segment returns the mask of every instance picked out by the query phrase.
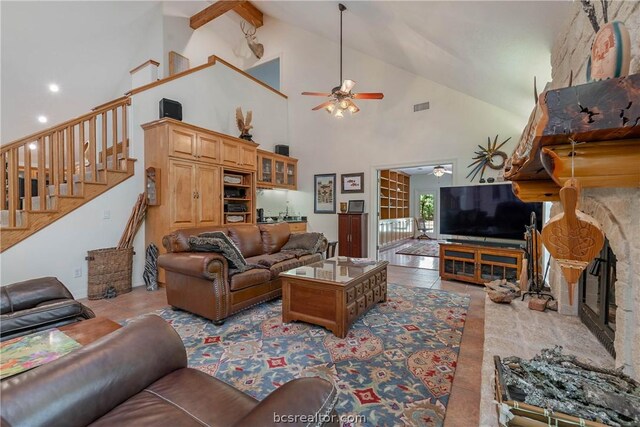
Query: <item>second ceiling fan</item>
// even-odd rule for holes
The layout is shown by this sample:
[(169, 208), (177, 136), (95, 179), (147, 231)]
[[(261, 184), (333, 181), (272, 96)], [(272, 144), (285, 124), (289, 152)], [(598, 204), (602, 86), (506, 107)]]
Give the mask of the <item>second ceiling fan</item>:
[(324, 109), (329, 113), (339, 118), (343, 117), (344, 110), (354, 114), (361, 110), (359, 109), (352, 99), (381, 99), (384, 97), (383, 93), (354, 93), (351, 91), (355, 84), (353, 80), (347, 79), (343, 80), (342, 69), (342, 15), (346, 8), (343, 4), (339, 4), (340, 16), (340, 77), (341, 85), (333, 88), (331, 93), (317, 92), (302, 92), (302, 95), (318, 96), (329, 97), (329, 100), (311, 109), (316, 110)]

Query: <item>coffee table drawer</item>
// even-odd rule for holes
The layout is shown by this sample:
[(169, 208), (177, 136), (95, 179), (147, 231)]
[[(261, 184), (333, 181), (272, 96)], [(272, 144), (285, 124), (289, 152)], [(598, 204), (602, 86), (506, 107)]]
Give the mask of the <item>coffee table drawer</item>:
[[(353, 288), (346, 290), (346, 303), (349, 304), (354, 302), (355, 300), (355, 289)], [(355, 304), (354, 305), (355, 307)]]
[(347, 320), (348, 324), (350, 324), (358, 317), (358, 313), (357, 306), (356, 302), (352, 302), (354, 303), (349, 304), (346, 309)]

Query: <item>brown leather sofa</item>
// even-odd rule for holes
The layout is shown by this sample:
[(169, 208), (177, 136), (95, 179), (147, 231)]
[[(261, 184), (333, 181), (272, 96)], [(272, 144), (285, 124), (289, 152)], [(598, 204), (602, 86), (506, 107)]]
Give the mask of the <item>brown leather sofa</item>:
[(60, 326), (95, 317), (93, 311), (76, 300), (66, 287), (55, 277), (43, 277), (0, 287), (0, 341), (47, 329)]
[[(2, 381), (0, 400), (2, 426), (22, 427), (55, 426), (73, 427), (78, 426), (261, 426), (274, 424), (274, 415), (302, 415), (320, 420), (336, 416), (333, 412), (337, 392), (331, 383), (319, 378), (301, 378), (289, 382), (274, 391), (260, 402), (225, 383), (200, 371), (187, 367), (187, 355), (180, 337), (162, 318), (149, 314), (92, 343), (57, 360)], [(315, 425), (305, 423), (292, 425)]]
[[(297, 254), (280, 252), (288, 241), (291, 234), (288, 223), (254, 225), (231, 225), (179, 230), (163, 238), (163, 244), (168, 253), (158, 256), (158, 266), (166, 270), (165, 282), (168, 304), (175, 308), (186, 310), (212, 320), (217, 324), (222, 324), (225, 318), (246, 308), (281, 296), (281, 282), (278, 276), (280, 272), (306, 265), (322, 260), (326, 245), (326, 238), (316, 252), (311, 254)], [(229, 263), (221, 254), (210, 252), (190, 252), (189, 237), (212, 231), (222, 231), (234, 242), (249, 264), (265, 264), (269, 268), (249, 270), (229, 277)]]

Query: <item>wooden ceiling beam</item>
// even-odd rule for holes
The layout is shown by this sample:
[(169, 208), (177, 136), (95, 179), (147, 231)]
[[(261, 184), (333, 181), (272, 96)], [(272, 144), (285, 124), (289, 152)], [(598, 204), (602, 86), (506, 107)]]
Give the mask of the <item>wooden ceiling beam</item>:
[(242, 3), (243, 3), (247, 0), (222, 0), (216, 2), (194, 15), (190, 19), (190, 27), (195, 30), (218, 17), (233, 9)]
[(251, 24), (256, 28), (260, 28), (263, 24), (263, 13), (258, 9), (250, 2), (246, 1), (236, 6), (233, 10), (239, 14), (242, 18)]
[(233, 10), (239, 14), (242, 18), (257, 28), (263, 25), (263, 13), (247, 0), (221, 0), (216, 2), (194, 15), (190, 19), (190, 27), (195, 30), (231, 10)]

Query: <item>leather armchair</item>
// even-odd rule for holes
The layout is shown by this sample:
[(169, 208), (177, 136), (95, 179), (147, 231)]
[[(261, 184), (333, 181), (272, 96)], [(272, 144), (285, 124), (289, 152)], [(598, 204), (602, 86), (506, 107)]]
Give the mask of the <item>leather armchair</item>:
[[(126, 326), (92, 343), (57, 360), (2, 381), (0, 399), (2, 425), (38, 427), (43, 426), (199, 426), (258, 426), (274, 424), (274, 415), (302, 415), (319, 419), (332, 416), (337, 393), (332, 384), (319, 378), (300, 378), (283, 385), (260, 402), (229, 385), (197, 370), (188, 368), (186, 351), (178, 334), (160, 316), (148, 315), (133, 321)], [(323, 424), (301, 422), (293, 425), (319, 425)]]
[(0, 287), (0, 340), (4, 340), (51, 328), (60, 326), (95, 317), (93, 311), (76, 300), (66, 287), (57, 279), (53, 277), (43, 277)]

